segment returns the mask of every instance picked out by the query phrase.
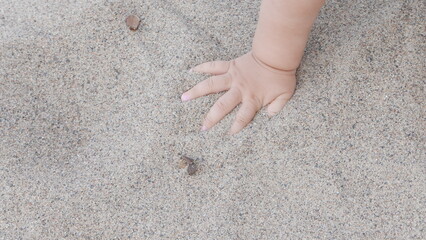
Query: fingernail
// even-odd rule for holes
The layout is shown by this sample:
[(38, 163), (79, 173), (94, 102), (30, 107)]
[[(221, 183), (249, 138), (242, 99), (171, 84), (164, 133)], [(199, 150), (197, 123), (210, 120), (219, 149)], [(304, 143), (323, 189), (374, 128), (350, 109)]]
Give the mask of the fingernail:
[(193, 71), (193, 68), (192, 68), (187, 71), (190, 73), (194, 72)]
[(181, 99), (184, 103), (185, 102), (190, 100), (190, 98), (187, 94), (183, 94), (181, 97)]
[(208, 128), (207, 127), (203, 125), (201, 128), (201, 131), (206, 131)]

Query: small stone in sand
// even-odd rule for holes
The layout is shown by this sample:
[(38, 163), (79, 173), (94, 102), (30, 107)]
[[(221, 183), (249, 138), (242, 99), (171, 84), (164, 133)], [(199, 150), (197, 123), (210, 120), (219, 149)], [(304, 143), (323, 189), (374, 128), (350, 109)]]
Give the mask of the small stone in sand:
[(188, 164), (185, 159), (182, 158), (182, 160), (181, 158), (178, 164), (178, 168), (182, 169), (186, 167)]
[(130, 30), (135, 31), (138, 29), (140, 22), (140, 18), (135, 15), (131, 15), (126, 18), (126, 23)]
[(194, 175), (196, 173), (197, 169), (196, 165), (193, 163), (192, 163), (188, 165), (187, 171), (189, 175)]
[(194, 175), (196, 173), (197, 169), (197, 167), (194, 160), (186, 156), (182, 156), (179, 162), (178, 167), (181, 169), (186, 167), (187, 165), (187, 173), (190, 175)]
[(194, 160), (193, 159), (186, 156), (182, 156), (182, 157), (181, 161), (185, 163), (186, 165), (194, 163)]
[(194, 160), (186, 156), (182, 156), (179, 162), (178, 167), (181, 169), (186, 167), (190, 164), (194, 163)]

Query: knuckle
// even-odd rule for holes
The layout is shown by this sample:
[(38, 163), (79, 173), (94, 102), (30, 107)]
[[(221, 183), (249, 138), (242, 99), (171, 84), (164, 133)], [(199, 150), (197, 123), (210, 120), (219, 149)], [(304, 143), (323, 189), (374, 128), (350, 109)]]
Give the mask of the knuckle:
[(234, 92), (236, 97), (239, 99), (241, 99), (241, 101), (244, 101), (243, 94), (243, 92), (239, 89), (237, 87), (237, 91)]
[(262, 100), (256, 97), (255, 97), (252, 106), (251, 104), (251, 109), (252, 111), (256, 111), (261, 108), (261, 107), (265, 105)]
[(207, 126), (212, 126), (213, 124), (213, 120), (212, 120), (210, 115), (207, 115), (204, 119), (204, 120), (203, 124)]
[(214, 90), (214, 81), (212, 77), (209, 77), (207, 80), (207, 88), (209, 92), (210, 90), (210, 92)]
[(232, 82), (232, 76), (229, 74), (228, 74), (224, 76), (225, 81), (225, 85), (227, 86), (231, 86)]
[(219, 100), (216, 105), (217, 105), (218, 110), (223, 113), (224, 112), (226, 112), (227, 108), (226, 102), (225, 104), (224, 102)]
[(243, 126), (247, 125), (250, 121), (249, 122), (248, 118), (243, 115), (238, 115), (235, 120), (238, 124)]
[(253, 94), (246, 100), (246, 103), (248, 103), (247, 108), (248, 109), (251, 111), (257, 111), (257, 109), (259, 109), (262, 105), (262, 101)]

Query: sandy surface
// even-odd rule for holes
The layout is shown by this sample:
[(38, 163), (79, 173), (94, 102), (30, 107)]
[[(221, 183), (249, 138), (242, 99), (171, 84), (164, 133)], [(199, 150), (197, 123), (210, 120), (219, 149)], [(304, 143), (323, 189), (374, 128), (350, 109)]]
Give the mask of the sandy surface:
[[(205, 61), (234, 58), (249, 51), (256, 24), (259, 1), (191, 1), (33, 0), (0, 0), (0, 239), (425, 239), (426, 190), (425, 71), (425, 1), (328, 1), (314, 27), (298, 77), (299, 81), (295, 96), (277, 117), (269, 119), (261, 112), (250, 126), (235, 137), (224, 136), (235, 115), (235, 111), (208, 133), (198, 132), (202, 118), (221, 93), (183, 104), (179, 101), (181, 93), (206, 77), (186, 72), (190, 67)], [(193, 177), (177, 167), (181, 153), (195, 158), (201, 169)], [(123, 21), (130, 14), (140, 15), (142, 22), (138, 32), (130, 32)]]

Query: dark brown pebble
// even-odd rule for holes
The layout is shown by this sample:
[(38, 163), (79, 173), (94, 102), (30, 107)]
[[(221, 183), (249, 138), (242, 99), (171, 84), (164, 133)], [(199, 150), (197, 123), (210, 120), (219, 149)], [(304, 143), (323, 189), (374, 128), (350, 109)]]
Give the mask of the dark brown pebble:
[(194, 162), (194, 160), (186, 156), (182, 156), (182, 159), (185, 163), (186, 161), (186, 164), (190, 165), (188, 164), (193, 164)]
[(135, 15), (131, 15), (126, 18), (126, 23), (130, 30), (135, 31), (138, 29), (140, 22), (140, 18)]
[(188, 165), (187, 171), (189, 175), (194, 175), (196, 173), (197, 169), (196, 165), (193, 163)]

